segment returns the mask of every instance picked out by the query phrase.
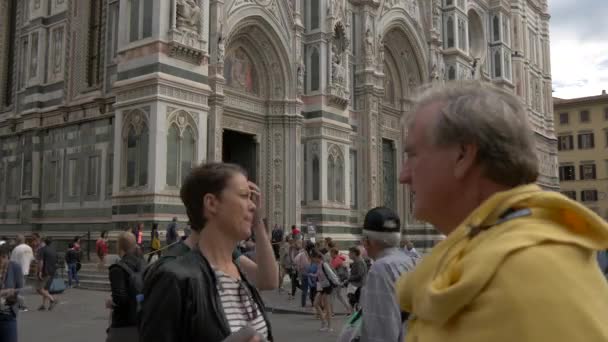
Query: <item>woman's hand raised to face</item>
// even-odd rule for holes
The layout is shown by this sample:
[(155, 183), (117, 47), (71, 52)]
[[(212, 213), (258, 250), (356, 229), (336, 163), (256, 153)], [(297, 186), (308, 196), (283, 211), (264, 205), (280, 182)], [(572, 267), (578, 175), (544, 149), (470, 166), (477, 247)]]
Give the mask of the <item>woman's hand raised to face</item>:
[(250, 181), (248, 182), (249, 186), (251, 199), (255, 205), (256, 207), (254, 217), (254, 225), (259, 224), (261, 221), (262, 211), (261, 207), (262, 203), (261, 192), (258, 186), (254, 183)]

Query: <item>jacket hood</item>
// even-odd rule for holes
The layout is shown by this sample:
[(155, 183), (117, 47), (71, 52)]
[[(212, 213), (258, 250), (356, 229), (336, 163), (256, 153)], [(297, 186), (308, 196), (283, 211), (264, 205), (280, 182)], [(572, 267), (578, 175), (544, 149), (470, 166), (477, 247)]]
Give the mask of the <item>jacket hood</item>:
[[(425, 257), (415, 270), (403, 276), (397, 284), (397, 293), (401, 308), (424, 320), (440, 324), (445, 323), (472, 302), (488, 283), (507, 256), (518, 250), (546, 243), (559, 243), (575, 245), (587, 250), (599, 250), (608, 248), (608, 224), (594, 212), (556, 192), (544, 191), (536, 185), (525, 185), (507, 191), (494, 194), (469, 215), (446, 239), (434, 247), (433, 251)], [(504, 214), (510, 211), (518, 211), (522, 215), (509, 219), (504, 219)], [(482, 227), (477, 234), (470, 234), (476, 227)]]

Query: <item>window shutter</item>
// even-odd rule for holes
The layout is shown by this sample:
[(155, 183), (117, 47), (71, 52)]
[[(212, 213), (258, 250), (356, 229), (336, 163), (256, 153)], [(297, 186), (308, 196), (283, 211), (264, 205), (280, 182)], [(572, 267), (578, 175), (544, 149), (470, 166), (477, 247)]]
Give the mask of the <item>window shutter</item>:
[(590, 137), (591, 148), (594, 148), (594, 133), (589, 133)]
[(578, 137), (578, 147), (579, 149), (583, 149), (582, 142), (582, 134), (579, 134)]
[(568, 150), (570, 150), (574, 149), (573, 137), (574, 136), (570, 135), (568, 137), (569, 144), (568, 145)]
[(596, 179), (596, 166), (594, 165), (592, 165), (592, 179)]
[(581, 165), (579, 166), (580, 180), (584, 180), (585, 178), (584, 169), (584, 165)]

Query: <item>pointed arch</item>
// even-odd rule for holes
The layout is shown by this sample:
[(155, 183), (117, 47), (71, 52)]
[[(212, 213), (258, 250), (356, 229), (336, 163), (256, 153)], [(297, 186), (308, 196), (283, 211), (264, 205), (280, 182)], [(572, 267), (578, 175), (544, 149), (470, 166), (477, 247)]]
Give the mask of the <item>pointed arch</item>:
[(171, 124), (168, 130), (167, 139), (167, 147), (166, 184), (169, 186), (178, 186), (178, 172), (179, 148), (179, 129), (176, 124)]
[(335, 201), (335, 190), (334, 186), (335, 178), (335, 161), (333, 155), (329, 155), (328, 157), (327, 170), (327, 196), (328, 201)]
[(197, 124), (192, 114), (184, 110), (176, 110), (169, 115), (167, 122), (168, 127), (167, 134), (167, 149), (166, 182), (167, 186), (176, 187), (181, 186), (185, 177), (189, 174), (193, 164), (196, 160), (197, 146), (198, 137)]
[(123, 122), (123, 154), (121, 183), (122, 187), (139, 187), (147, 185), (148, 179), (148, 163), (149, 141), (149, 135), (147, 115), (143, 110), (137, 109), (129, 111), (125, 114)]

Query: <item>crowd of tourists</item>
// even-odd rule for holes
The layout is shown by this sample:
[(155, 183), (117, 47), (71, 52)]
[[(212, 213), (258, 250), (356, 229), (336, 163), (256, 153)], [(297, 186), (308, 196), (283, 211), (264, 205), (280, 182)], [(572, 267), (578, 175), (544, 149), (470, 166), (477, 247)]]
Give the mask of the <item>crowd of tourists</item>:
[[(425, 255), (420, 255), (409, 241), (403, 239), (401, 219), (390, 208), (378, 207), (368, 210), (362, 223), (361, 243), (348, 247), (330, 239), (316, 241), (316, 228), (311, 225), (285, 233), (278, 225), (271, 231), (262, 216), (260, 189), (248, 179), (244, 170), (237, 165), (211, 162), (194, 168), (181, 187), (180, 194), (188, 216), (191, 232), (181, 240), (173, 232), (175, 220), (167, 227), (167, 249), (156, 244), (147, 255), (143, 255), (141, 226), (117, 237), (120, 260), (108, 268), (112, 292), (106, 304), (113, 312), (106, 341), (172, 342), (177, 341), (276, 341), (259, 291), (271, 290), (286, 291), (286, 300), (294, 301), (300, 290), (299, 304), (319, 316), (321, 331), (337, 330), (332, 321), (334, 301), (339, 302), (350, 316), (339, 332), (339, 342), (407, 342), (608, 341), (608, 327), (603, 320), (608, 317), (608, 289), (605, 273), (608, 269), (608, 224), (594, 212), (556, 192), (542, 190), (536, 183), (538, 175), (535, 135), (528, 122), (527, 113), (520, 100), (508, 92), (477, 82), (461, 82), (423, 89), (406, 121), (405, 154), (398, 181), (415, 194), (413, 217), (431, 224), (447, 237)], [(18, 263), (7, 263), (6, 251), (0, 246), (2, 280), (0, 315), (14, 317), (18, 309), (17, 290), (23, 281)], [(53, 253), (48, 249), (37, 254), (42, 256), (40, 282), (47, 280), (46, 260)], [(50, 294), (45, 300), (51, 309), (56, 301)], [(12, 324), (0, 319), (0, 329), (7, 329)], [(285, 277), (289, 277), (291, 288), (283, 290)], [(159, 239), (156, 228), (150, 238)]]

